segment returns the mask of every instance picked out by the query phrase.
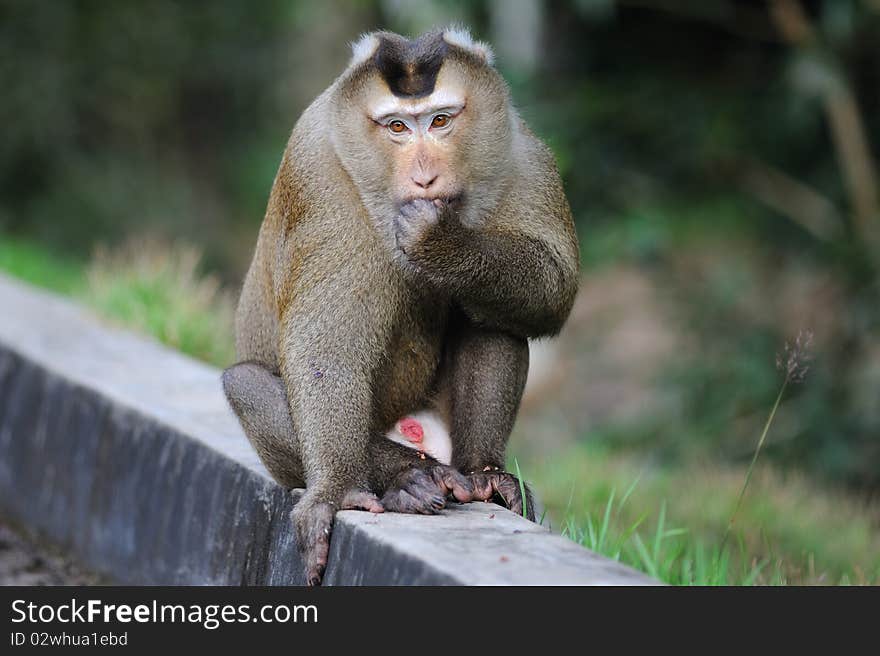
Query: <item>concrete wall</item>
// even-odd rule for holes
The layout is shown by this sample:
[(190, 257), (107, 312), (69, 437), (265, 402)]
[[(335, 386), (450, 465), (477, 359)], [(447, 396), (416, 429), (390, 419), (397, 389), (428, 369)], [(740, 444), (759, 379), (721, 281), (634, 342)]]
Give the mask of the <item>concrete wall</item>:
[[(289, 516), (299, 492), (283, 490), (271, 480), (247, 442), (222, 395), (218, 371), (161, 346), (108, 325), (72, 303), (0, 276), (0, 491), (0, 514), (67, 550), (87, 566), (122, 584), (296, 585), (304, 583)], [(493, 504), (477, 503), (451, 507), (441, 515), (430, 517), (345, 511), (338, 515), (325, 585), (494, 584), (651, 584), (649, 578), (590, 552)]]

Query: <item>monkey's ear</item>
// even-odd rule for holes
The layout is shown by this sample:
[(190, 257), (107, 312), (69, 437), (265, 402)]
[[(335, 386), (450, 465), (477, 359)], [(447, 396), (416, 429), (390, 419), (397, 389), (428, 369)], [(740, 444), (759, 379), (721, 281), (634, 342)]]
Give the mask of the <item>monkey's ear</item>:
[(377, 33), (368, 33), (362, 35), (358, 40), (351, 43), (352, 57), (349, 63), (349, 68), (353, 68), (370, 59), (375, 54), (380, 42)]
[(473, 40), (468, 29), (461, 26), (451, 26), (443, 31), (443, 39), (449, 44), (463, 49), (468, 51), (484, 61), (489, 66), (494, 66), (494, 54), (490, 46), (484, 42)]

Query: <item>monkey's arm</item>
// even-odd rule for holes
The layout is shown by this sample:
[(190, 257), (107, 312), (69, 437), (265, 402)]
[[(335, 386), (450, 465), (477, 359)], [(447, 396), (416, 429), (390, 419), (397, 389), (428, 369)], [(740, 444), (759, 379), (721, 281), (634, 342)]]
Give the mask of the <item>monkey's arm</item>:
[[(535, 337), (557, 333), (567, 317), (573, 303), (577, 287), (577, 246), (573, 236), (569, 239), (545, 239), (501, 227), (482, 230), (470, 229), (460, 224), (450, 211), (441, 215), (416, 244), (406, 251), (407, 258), (436, 284), (449, 290), (465, 312), (475, 324), (524, 337)], [(565, 225), (557, 226), (549, 225), (547, 233), (574, 232)], [(562, 216), (559, 222), (570, 222), (570, 217)]]

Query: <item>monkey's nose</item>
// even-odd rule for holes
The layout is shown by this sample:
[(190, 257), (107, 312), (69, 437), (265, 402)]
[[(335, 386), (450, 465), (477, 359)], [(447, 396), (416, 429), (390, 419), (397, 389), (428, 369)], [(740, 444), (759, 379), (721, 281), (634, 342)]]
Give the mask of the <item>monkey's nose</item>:
[(415, 185), (423, 189), (427, 189), (433, 185), (439, 176), (433, 173), (420, 173), (411, 177), (412, 180)]

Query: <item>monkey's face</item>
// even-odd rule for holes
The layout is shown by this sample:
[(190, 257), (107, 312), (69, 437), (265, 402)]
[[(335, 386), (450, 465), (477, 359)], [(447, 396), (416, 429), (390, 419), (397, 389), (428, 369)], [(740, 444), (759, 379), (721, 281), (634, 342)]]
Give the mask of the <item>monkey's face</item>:
[(402, 205), (417, 199), (459, 201), (465, 190), (466, 173), (462, 156), (469, 132), (473, 129), (473, 114), (464, 88), (446, 75), (435, 87), (433, 93), (422, 98), (400, 98), (395, 96), (381, 83), (375, 83), (365, 103), (368, 137), (374, 146), (384, 169), (390, 192), (396, 205)]
[[(462, 221), (472, 223), (496, 201), (509, 168), (511, 137), (509, 104), (506, 86), (493, 67), (474, 58), (446, 56), (439, 62), (430, 87), (411, 94), (400, 93), (400, 80), (378, 68), (358, 77), (358, 83), (349, 86), (347, 110), (337, 118), (340, 138), (336, 140), (337, 151), (370, 209), (382, 216), (397, 212), (405, 205), (419, 199), (448, 202), (458, 207)], [(410, 74), (410, 68), (402, 66), (403, 74)]]

